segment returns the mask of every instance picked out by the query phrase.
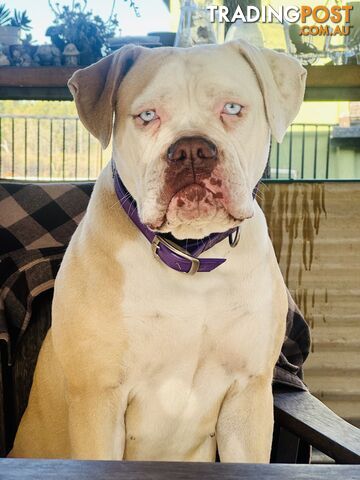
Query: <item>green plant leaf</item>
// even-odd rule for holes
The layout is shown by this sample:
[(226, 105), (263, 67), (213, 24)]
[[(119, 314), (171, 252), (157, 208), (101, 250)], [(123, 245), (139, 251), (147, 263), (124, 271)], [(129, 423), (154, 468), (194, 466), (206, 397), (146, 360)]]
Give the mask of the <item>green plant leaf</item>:
[(6, 8), (6, 5), (4, 4), (0, 4), (0, 25), (3, 25), (7, 23), (10, 19), (10, 10)]

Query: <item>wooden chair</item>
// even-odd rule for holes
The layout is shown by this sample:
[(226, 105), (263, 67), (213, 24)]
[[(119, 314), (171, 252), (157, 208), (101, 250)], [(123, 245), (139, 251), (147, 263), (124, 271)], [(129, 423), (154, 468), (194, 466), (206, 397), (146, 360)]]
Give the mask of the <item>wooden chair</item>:
[[(311, 445), (329, 456), (337, 463), (360, 463), (360, 430), (344, 421), (309, 393), (276, 387), (274, 391), (275, 426), (271, 459), (272, 463), (310, 463)], [(2, 374), (0, 378), (0, 434), (1, 448), (0, 453), (3, 457), (10, 449), (20, 420), (27, 403), (34, 370), (39, 350), (51, 322), (51, 306), (53, 291), (48, 291), (38, 296), (34, 301), (31, 320), (29, 326), (22, 339), (18, 348), (13, 366), (9, 367), (6, 362), (6, 352), (2, 347)]]

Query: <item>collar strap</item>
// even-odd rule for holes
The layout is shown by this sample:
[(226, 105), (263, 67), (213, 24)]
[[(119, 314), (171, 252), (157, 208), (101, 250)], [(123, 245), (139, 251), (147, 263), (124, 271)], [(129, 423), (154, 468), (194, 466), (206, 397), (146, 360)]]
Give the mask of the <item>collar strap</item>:
[(199, 255), (224, 239), (229, 238), (230, 246), (235, 247), (239, 239), (239, 226), (220, 233), (214, 233), (202, 239), (196, 240), (192, 239), (173, 242), (174, 241), (154, 232), (141, 222), (137, 210), (136, 203), (122, 182), (116, 168), (115, 162), (112, 158), (112, 172), (114, 180), (115, 191), (119, 201), (125, 212), (151, 244), (154, 256), (166, 265), (176, 271), (190, 274), (194, 274), (198, 272), (210, 272), (225, 262), (227, 259), (213, 258), (198, 258)]

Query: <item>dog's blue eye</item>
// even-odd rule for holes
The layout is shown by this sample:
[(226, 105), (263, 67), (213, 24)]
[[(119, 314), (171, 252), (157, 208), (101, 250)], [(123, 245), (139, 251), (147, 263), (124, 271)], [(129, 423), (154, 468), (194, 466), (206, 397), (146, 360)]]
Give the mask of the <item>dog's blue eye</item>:
[(239, 114), (242, 108), (242, 106), (236, 103), (227, 103), (224, 105), (223, 112), (224, 113), (231, 115), (235, 115)]
[(145, 111), (141, 113), (140, 113), (139, 117), (145, 122), (149, 122), (155, 119), (156, 117), (156, 112), (153, 110), (148, 110), (150, 111)]

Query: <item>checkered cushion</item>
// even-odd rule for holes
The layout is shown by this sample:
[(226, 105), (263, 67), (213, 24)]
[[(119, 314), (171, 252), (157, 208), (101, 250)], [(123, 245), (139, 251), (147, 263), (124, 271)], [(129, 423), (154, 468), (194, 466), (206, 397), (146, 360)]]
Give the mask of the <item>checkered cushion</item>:
[(8, 341), (11, 337), (13, 345), (26, 328), (30, 319), (32, 301), (40, 293), (53, 287), (54, 281), (66, 248), (72, 235), (85, 212), (93, 187), (92, 183), (80, 184), (58, 183), (46, 184), (0, 183), (0, 338)]
[[(33, 299), (39, 294), (53, 287), (55, 278), (65, 251), (71, 237), (84, 214), (93, 188), (93, 184), (74, 184), (68, 183), (34, 184), (0, 183), (0, 338), (6, 341), (14, 347), (29, 323)], [(302, 380), (302, 366), (309, 352), (310, 342), (309, 329), (302, 315), (289, 294), (289, 309), (287, 319), (286, 335), (281, 354), (274, 370), (274, 382), (291, 386), (300, 389), (307, 389)]]

